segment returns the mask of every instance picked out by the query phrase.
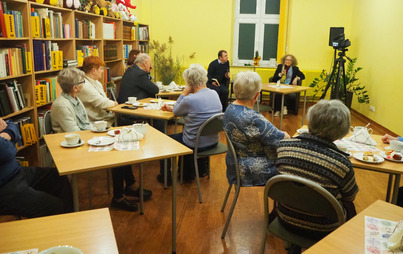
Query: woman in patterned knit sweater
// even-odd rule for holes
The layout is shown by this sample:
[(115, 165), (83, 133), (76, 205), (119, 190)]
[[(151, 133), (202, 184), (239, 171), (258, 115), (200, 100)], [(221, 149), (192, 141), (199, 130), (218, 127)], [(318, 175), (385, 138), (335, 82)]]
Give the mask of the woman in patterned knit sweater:
[[(343, 137), (349, 132), (350, 124), (350, 113), (348, 108), (339, 100), (322, 100), (310, 108), (308, 112), (309, 132), (300, 135), (295, 138), (280, 141), (277, 148), (278, 156), (276, 164), (277, 169), (280, 174), (296, 175), (316, 182), (330, 192), (342, 205), (346, 209), (347, 219), (352, 217), (356, 214), (353, 201), (358, 191), (358, 187), (356, 183), (353, 168), (347, 154), (339, 150), (333, 142), (334, 141)], [(326, 218), (308, 214), (304, 214), (294, 209), (285, 206), (280, 203), (277, 210), (280, 222), (286, 227), (299, 232), (303, 232), (312, 236), (321, 238), (336, 229), (334, 221), (330, 221)]]

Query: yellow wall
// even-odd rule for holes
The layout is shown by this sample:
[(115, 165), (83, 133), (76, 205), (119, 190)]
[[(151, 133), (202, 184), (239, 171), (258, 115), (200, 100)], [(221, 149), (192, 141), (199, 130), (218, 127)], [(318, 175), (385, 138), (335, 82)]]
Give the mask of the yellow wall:
[[(357, 65), (364, 68), (357, 76), (364, 85), (368, 88), (371, 101), (370, 105), (375, 106), (376, 112), (369, 112), (369, 104), (358, 104), (353, 100), (353, 108), (398, 134), (403, 135), (403, 119), (400, 114), (403, 110), (403, 105), (400, 101), (401, 92), (400, 83), (400, 59), (403, 49), (400, 44), (403, 40), (403, 35), (401, 31), (403, 20), (399, 11), (403, 9), (403, 0), (389, 0), (385, 1), (373, 0), (344, 0), (334, 1), (312, 0), (289, 0), (289, 12), (286, 50), (298, 58), (299, 66), (308, 78), (303, 85), (309, 85), (314, 77), (323, 69), (329, 70), (333, 56), (333, 49), (328, 46), (329, 34), (329, 28), (338, 26), (345, 27), (346, 38), (350, 39), (352, 44), (348, 49), (347, 55), (352, 58), (358, 57)], [(219, 1), (213, 0), (200, 1), (196, 0), (173, 0), (169, 1), (157, 0), (137, 0), (133, 1), (138, 7), (132, 12), (138, 16), (138, 22), (150, 24), (150, 35), (153, 40), (167, 41), (169, 34), (175, 40), (173, 55), (186, 56), (196, 51), (196, 57), (191, 62), (186, 59), (184, 66), (197, 62), (207, 67), (210, 61), (217, 57), (218, 50), (225, 49), (229, 52), (231, 62), (233, 40), (234, 0)], [(258, 68), (257, 71), (265, 82), (274, 70)], [(246, 68), (231, 68), (232, 76)]]
[(369, 89), (370, 104), (376, 108), (375, 112), (369, 111), (368, 105), (353, 105), (355, 109), (399, 135), (403, 135), (403, 120), (401, 112), (403, 111), (402, 94), (403, 96), (402, 81), (402, 67), (400, 62), (400, 58), (403, 54), (402, 41), (403, 43), (403, 36), (402, 32), (403, 20), (401, 13), (403, 6), (403, 2), (400, 0), (379, 1), (375, 0), (357, 0), (355, 4), (353, 17), (352, 42), (355, 46), (351, 51), (351, 55), (358, 56), (358, 65), (364, 67), (359, 76), (360, 80)]

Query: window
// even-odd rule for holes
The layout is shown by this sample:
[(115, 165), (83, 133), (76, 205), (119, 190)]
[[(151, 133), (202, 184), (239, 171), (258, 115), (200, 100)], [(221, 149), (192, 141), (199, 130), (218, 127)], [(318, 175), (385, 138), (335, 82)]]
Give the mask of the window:
[(277, 59), (277, 52), (279, 31), (280, 9), (280, 0), (236, 0), (235, 7), (234, 41), (233, 64), (238, 65), (250, 64), (257, 50), (262, 58), (260, 63), (263, 65), (268, 65), (271, 58)]

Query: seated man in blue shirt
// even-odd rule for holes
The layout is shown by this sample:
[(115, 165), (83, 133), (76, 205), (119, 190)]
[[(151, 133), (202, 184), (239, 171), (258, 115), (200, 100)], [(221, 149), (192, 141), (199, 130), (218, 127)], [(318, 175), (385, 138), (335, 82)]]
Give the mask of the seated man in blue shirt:
[(10, 123), (7, 124), (4, 120), (0, 119), (0, 210), (0, 214), (16, 215), (30, 218), (65, 213), (73, 211), (73, 201), (70, 183), (66, 176), (60, 176), (55, 168), (21, 167), (16, 158), (17, 150), (15, 145), (21, 138), (17, 125)]

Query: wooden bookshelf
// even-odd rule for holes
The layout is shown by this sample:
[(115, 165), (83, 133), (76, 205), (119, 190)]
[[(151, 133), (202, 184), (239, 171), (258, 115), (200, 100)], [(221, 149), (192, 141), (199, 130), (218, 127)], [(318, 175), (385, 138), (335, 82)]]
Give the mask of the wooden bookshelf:
[[(21, 12), (22, 20), (23, 36), (19, 38), (0, 38), (0, 48), (11, 48), (21, 44), (26, 44), (26, 50), (32, 54), (32, 72), (28, 73), (4, 77), (0, 77), (0, 83), (6, 83), (15, 80), (21, 85), (27, 103), (26, 107), (16, 112), (0, 117), (3, 119), (11, 120), (15, 118), (30, 117), (35, 127), (36, 135), (39, 136), (38, 117), (38, 111), (47, 107), (51, 107), (51, 102), (40, 105), (36, 105), (36, 91), (35, 93), (36, 80), (41, 80), (56, 76), (60, 69), (53, 69), (35, 70), (34, 43), (38, 45), (38, 42), (49, 43), (57, 43), (59, 50), (63, 52), (63, 59), (76, 59), (76, 49), (79, 47), (92, 46), (96, 46), (98, 52), (98, 56), (105, 61), (106, 65), (110, 72), (110, 77), (121, 77), (124, 73), (124, 63), (126, 59), (123, 54), (123, 45), (129, 45), (133, 49), (142, 47), (148, 49), (149, 38), (139, 41), (139, 28), (148, 29), (148, 25), (136, 23), (79, 11), (22, 0), (1, 0), (6, 3), (8, 10), (13, 10)], [(71, 38), (35, 38), (32, 30), (31, 7), (35, 10), (46, 8), (54, 13), (59, 13), (63, 20), (62, 23), (69, 26), (71, 31)], [(29, 165), (36, 166), (40, 164), (39, 145), (44, 141), (38, 137), (38, 142), (31, 145), (25, 145), (18, 148), (18, 156), (23, 156), (29, 161)], [(76, 38), (76, 20), (83, 21), (90, 21), (94, 26), (94, 36), (91, 38)], [(112, 22), (115, 23), (115, 39), (104, 39), (103, 28), (103, 24)], [(116, 48), (116, 58), (109, 60), (105, 60), (104, 50), (109, 44)], [(135, 27), (135, 33), (134, 38), (123, 38), (123, 32), (124, 26), (127, 33), (128, 27)], [(121, 78), (113, 80), (119, 88)], [(99, 82), (104, 83), (103, 79)], [(83, 66), (76, 66), (79, 68)]]

